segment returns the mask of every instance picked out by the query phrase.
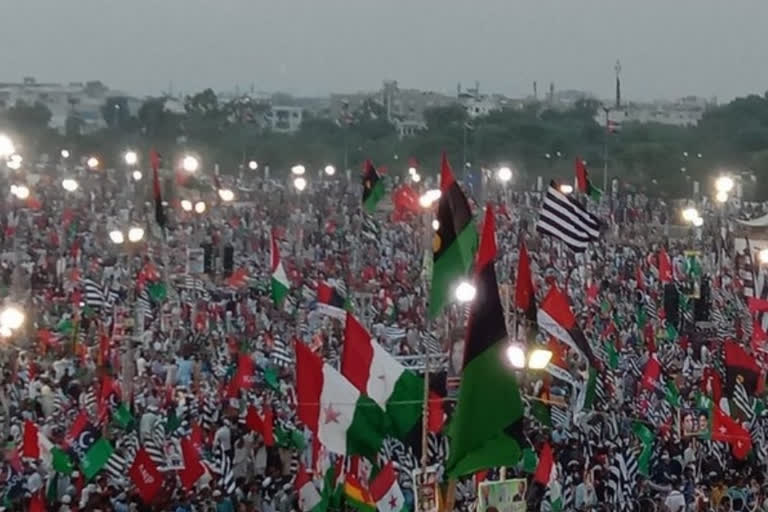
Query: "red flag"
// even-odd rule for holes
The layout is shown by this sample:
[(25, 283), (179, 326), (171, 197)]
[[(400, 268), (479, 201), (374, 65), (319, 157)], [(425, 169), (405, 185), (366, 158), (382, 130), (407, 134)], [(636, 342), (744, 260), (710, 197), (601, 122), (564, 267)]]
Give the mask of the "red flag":
[(265, 445), (268, 447), (274, 446), (275, 442), (274, 433), (273, 429), (274, 425), (273, 413), (270, 407), (265, 407), (264, 410), (263, 426), (263, 430), (262, 434), (264, 438)]
[(192, 422), (191, 429), (191, 434), (190, 439), (193, 445), (198, 449), (202, 447), (203, 443), (204, 434), (202, 429), (197, 422)]
[(34, 494), (31, 498), (29, 503), (28, 512), (46, 512), (45, 501), (42, 495), (42, 491)]
[(658, 360), (654, 355), (648, 361), (645, 368), (641, 384), (641, 389), (652, 391), (654, 390), (661, 374), (661, 366)]
[(259, 433), (263, 435), (264, 428), (264, 424), (256, 409), (256, 406), (250, 405), (247, 410), (245, 421), (247, 427), (248, 427), (253, 431)]
[(541, 451), (537, 467), (534, 474), (534, 481), (539, 483), (545, 486), (549, 486), (554, 460), (553, 453), (549, 443), (545, 443)]
[(229, 287), (235, 288), (239, 288), (245, 285), (246, 280), (248, 276), (247, 270), (244, 268), (239, 268), (234, 271), (232, 275), (227, 279), (227, 283)]
[(181, 439), (182, 460), (184, 465), (183, 469), (179, 471), (179, 476), (185, 489), (190, 490), (205, 472), (205, 470), (200, 460), (200, 457), (197, 449), (192, 441), (186, 437)]
[(743, 426), (726, 414), (716, 405), (712, 408), (712, 426), (711, 439), (714, 441), (723, 441), (731, 444), (732, 452), (735, 457), (739, 459), (743, 459), (748, 455), (751, 450), (751, 440), (749, 432)]
[(110, 359), (110, 338), (105, 334), (100, 335), (99, 349), (100, 347), (99, 356), (99, 364), (102, 365), (106, 364)]
[(753, 351), (757, 352), (764, 343), (768, 339), (768, 335), (762, 327), (759, 320), (755, 319), (753, 322), (751, 345)]
[(31, 421), (28, 420), (24, 422), (22, 454), (25, 457), (36, 459), (40, 457), (40, 450), (38, 438), (39, 434), (38, 427)]
[(536, 318), (535, 291), (532, 279), (529, 256), (526, 247), (525, 242), (521, 240), (517, 272), (517, 278), (515, 292), (515, 305), (526, 313), (526, 318), (534, 322)]
[(707, 367), (703, 371), (701, 388), (704, 393), (708, 395), (710, 393), (715, 404), (719, 404), (722, 396), (722, 388), (720, 375), (713, 368)]
[(64, 447), (68, 448), (69, 446), (89, 424), (89, 420), (87, 414), (81, 410), (78, 414), (71, 426), (69, 431), (66, 435), (64, 441)]
[(659, 269), (659, 278), (662, 283), (668, 283), (672, 281), (672, 271), (671, 262), (669, 257), (665, 249), (661, 248), (659, 252), (658, 271)]
[(445, 421), (445, 416), (443, 406), (443, 398), (437, 392), (430, 390), (428, 401), (428, 432), (437, 433), (441, 431)]
[(253, 382), (254, 364), (252, 358), (247, 354), (240, 354), (238, 362), (238, 367), (236, 372), (229, 384), (227, 391), (227, 397), (236, 397), (240, 389), (251, 389)]
[(748, 308), (751, 313), (757, 313), (768, 312), (768, 300), (754, 297), (748, 297)]
[(162, 475), (143, 447), (136, 453), (135, 459), (130, 469), (129, 474), (131, 479), (138, 490), (141, 498), (147, 504), (151, 503), (162, 487), (163, 479)]
[(581, 193), (587, 193), (589, 188), (588, 184), (587, 175), (587, 171), (583, 161), (580, 157), (577, 157), (575, 161), (575, 170), (578, 188)]
[(637, 287), (640, 291), (645, 289), (645, 277), (643, 273), (642, 268), (638, 265), (636, 268), (636, 275)]

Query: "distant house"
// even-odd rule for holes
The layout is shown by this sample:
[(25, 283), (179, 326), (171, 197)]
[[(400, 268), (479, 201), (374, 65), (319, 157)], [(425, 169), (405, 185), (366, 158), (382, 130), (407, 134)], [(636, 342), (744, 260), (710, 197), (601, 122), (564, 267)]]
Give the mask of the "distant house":
[(269, 128), (273, 131), (279, 133), (294, 133), (298, 131), (301, 126), (303, 119), (303, 111), (302, 107), (288, 106), (272, 105), (270, 109), (265, 115)]

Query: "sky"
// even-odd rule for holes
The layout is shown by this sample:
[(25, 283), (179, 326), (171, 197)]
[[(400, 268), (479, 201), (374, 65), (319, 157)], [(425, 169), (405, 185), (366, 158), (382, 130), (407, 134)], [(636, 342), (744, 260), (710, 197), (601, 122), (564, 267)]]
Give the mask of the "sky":
[(173, 86), (175, 92), (191, 93), (207, 87), (225, 91), (254, 89), (312, 95), (378, 89), (384, 79), (395, 79), (403, 87), (454, 93), (459, 82), (468, 87), (479, 81), (482, 90), (519, 97), (531, 94), (534, 79), (541, 95), (553, 81), (557, 89), (590, 90), (603, 99), (614, 95), (614, 63), (621, 59), (623, 98), (638, 100), (679, 97), (692, 94), (726, 101), (749, 93), (764, 93), (768, 86), (768, 45), (765, 38), (768, 0), (188, 0), (0, 0), (4, 23), (0, 35), (0, 81), (16, 81), (27, 75), (51, 82), (101, 80), (111, 87), (137, 95), (158, 94)]

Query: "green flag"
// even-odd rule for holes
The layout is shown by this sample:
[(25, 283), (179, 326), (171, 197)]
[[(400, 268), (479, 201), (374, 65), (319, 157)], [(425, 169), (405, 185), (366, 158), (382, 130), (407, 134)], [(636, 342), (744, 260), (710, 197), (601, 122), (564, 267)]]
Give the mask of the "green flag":
[(538, 464), (538, 457), (534, 450), (529, 447), (523, 450), (522, 455), (522, 468), (525, 473), (532, 474), (536, 471), (536, 468)]
[(112, 418), (115, 423), (124, 429), (126, 429), (132, 425), (134, 419), (130, 411), (125, 402), (121, 402), (120, 404), (114, 412)]
[(158, 302), (162, 302), (166, 299), (167, 295), (167, 288), (164, 282), (156, 282), (148, 285), (148, 290), (149, 294), (153, 301)]
[(362, 201), (364, 209), (369, 213), (373, 213), (376, 209), (377, 204), (385, 196), (386, 192), (384, 182), (378, 173), (370, 160), (365, 162), (365, 170), (363, 178), (363, 192)]
[(665, 386), (665, 399), (668, 403), (674, 407), (680, 407), (680, 395), (675, 383), (672, 379), (667, 379)]
[(667, 340), (675, 342), (678, 338), (678, 332), (674, 325), (670, 324), (667, 324), (666, 328)]
[(80, 466), (87, 481), (91, 480), (106, 464), (113, 452), (113, 448), (107, 439), (99, 438), (88, 450), (83, 458), (80, 462)]
[(267, 385), (272, 389), (278, 391), (280, 390), (278, 379), (277, 372), (275, 368), (271, 366), (267, 366), (264, 370), (264, 379)]
[(649, 472), (650, 458), (652, 454), (655, 437), (654, 433), (643, 423), (635, 420), (632, 425), (633, 432), (641, 442), (643, 446), (642, 452), (638, 458), (638, 472), (644, 476), (648, 476)]
[(70, 456), (58, 447), (54, 447), (51, 449), (52, 461), (52, 466), (55, 472), (70, 475), (74, 470), (74, 466)]
[(619, 362), (619, 358), (618, 353), (614, 344), (610, 341), (605, 344), (604, 348), (607, 355), (607, 365), (613, 370), (617, 370)]
[(534, 400), (531, 406), (531, 412), (532, 416), (536, 419), (543, 425), (551, 428), (552, 424), (551, 421), (551, 409), (549, 405), (539, 400)]

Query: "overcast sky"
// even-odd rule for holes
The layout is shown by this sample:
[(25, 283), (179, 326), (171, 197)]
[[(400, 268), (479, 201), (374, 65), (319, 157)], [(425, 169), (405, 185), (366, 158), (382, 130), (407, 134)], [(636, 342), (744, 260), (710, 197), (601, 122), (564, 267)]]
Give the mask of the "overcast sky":
[(209, 87), (219, 90), (254, 87), (264, 91), (283, 90), (304, 95), (377, 89), (383, 79), (396, 79), (403, 86), (454, 93), (458, 81), (468, 86), (478, 79), (483, 89), (516, 97), (529, 94), (536, 79), (541, 94), (552, 80), (558, 89), (586, 89), (606, 98), (613, 94), (613, 67), (617, 58), (621, 59), (624, 96), (631, 99), (670, 98), (691, 94), (718, 97), (721, 101), (752, 92), (763, 93), (768, 87), (768, 44), (765, 27), (768, 11), (767, 0), (183, 0), (0, 0), (3, 20), (0, 32), (0, 81), (12, 81), (28, 75), (48, 81), (102, 80), (111, 86), (136, 94), (155, 94), (167, 90), (171, 81), (177, 91), (189, 92)]

